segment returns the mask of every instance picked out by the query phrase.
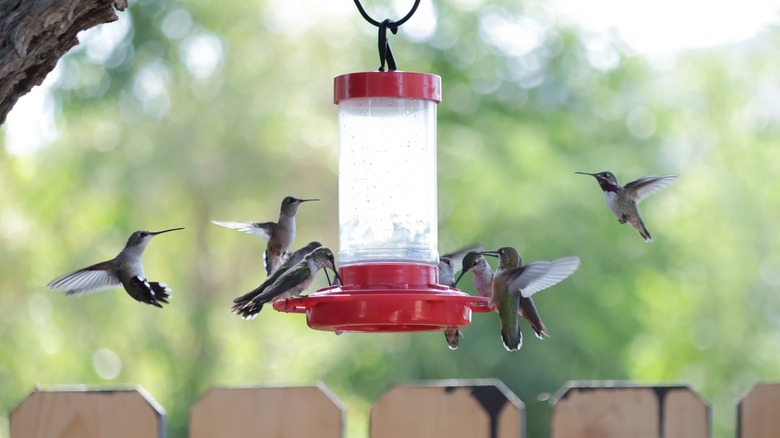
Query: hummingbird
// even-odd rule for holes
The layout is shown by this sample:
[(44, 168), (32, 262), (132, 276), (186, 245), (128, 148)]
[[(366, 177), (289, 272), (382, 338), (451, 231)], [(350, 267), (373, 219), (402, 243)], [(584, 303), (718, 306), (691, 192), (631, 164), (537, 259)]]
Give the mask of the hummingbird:
[(439, 257), (438, 270), (438, 282), (439, 284), (451, 287), (455, 287), (455, 273), (457, 273), (462, 265), (464, 257), (469, 253), (479, 251), (483, 248), (481, 244), (475, 243)]
[(487, 262), (483, 255), (475, 251), (470, 251), (462, 260), (462, 268), (460, 274), (455, 282), (456, 286), (466, 272), (472, 272), (474, 286), (477, 293), (483, 297), (491, 297), (492, 293), (492, 283), (494, 274), (490, 266)]
[(300, 204), (304, 202), (319, 201), (319, 199), (299, 199), (288, 195), (282, 200), (278, 222), (236, 222), (212, 221), (212, 223), (246, 233), (256, 235), (268, 240), (267, 246), (264, 255), (264, 264), (267, 276), (271, 276), (282, 264), (287, 257), (296, 233), (295, 215)]
[(316, 275), (320, 269), (331, 269), (338, 276), (335, 266), (334, 255), (328, 247), (320, 246), (304, 256), (303, 259), (285, 271), (269, 286), (256, 295), (246, 304), (239, 311), (244, 318), (253, 318), (262, 308), (265, 303), (271, 302), (299, 295), (310, 287)]
[(530, 297), (537, 292), (550, 287), (564, 280), (574, 273), (579, 268), (580, 262), (579, 257), (567, 257), (551, 261), (535, 261), (525, 265), (516, 248), (510, 247), (504, 247), (494, 251), (483, 252), (480, 254), (498, 257), (499, 264), (492, 281), (491, 304), (496, 306), (501, 323), (501, 335), (505, 348), (510, 351), (517, 351), (522, 346), (522, 335), (519, 325), (518, 312), (531, 324), (538, 338), (547, 337), (547, 332)]
[(135, 300), (162, 308), (161, 303), (168, 304), (170, 288), (164, 283), (147, 281), (141, 261), (142, 253), (153, 236), (185, 228), (173, 228), (157, 232), (143, 231), (136, 231), (132, 233), (122, 251), (113, 259), (95, 264), (57, 278), (48, 283), (47, 287), (53, 290), (64, 290), (66, 295), (83, 295), (122, 285), (128, 294)]
[(619, 184), (614, 174), (608, 171), (598, 173), (576, 172), (575, 173), (594, 176), (604, 193), (608, 206), (621, 224), (628, 223), (637, 230), (646, 242), (651, 242), (652, 238), (644, 223), (637, 206), (642, 200), (659, 191), (678, 179), (678, 175), (657, 176), (653, 175), (642, 177), (623, 186)]
[(246, 319), (252, 319), (258, 314), (262, 307), (262, 304), (258, 305), (250, 305), (255, 297), (261, 294), (289, 269), (304, 259), (304, 256), (310, 253), (315, 249), (322, 246), (320, 242), (313, 241), (305, 246), (293, 252), (281, 266), (259, 286), (246, 294), (233, 300), (234, 304), (232, 308), (233, 313), (240, 315)]
[[(481, 244), (473, 244), (450, 253), (440, 256), (438, 266), (438, 284), (455, 288), (455, 280), (454, 276), (462, 262), (464, 256), (468, 253), (473, 251), (482, 249)], [(449, 348), (453, 350), (457, 349), (459, 345), (459, 341), (463, 336), (462, 332), (458, 329), (449, 327), (444, 330), (444, 336)]]
[[(494, 274), (490, 266), (481, 253), (474, 252), (466, 255), (463, 260), (463, 267), (461, 273), (456, 282), (459, 282), (463, 275), (467, 272), (471, 271), (473, 275), (474, 288), (481, 297), (492, 297), (493, 292), (492, 285)], [(541, 339), (545, 336), (549, 336), (546, 328), (531, 298), (526, 298), (520, 297), (518, 312), (527, 320), (538, 337)]]

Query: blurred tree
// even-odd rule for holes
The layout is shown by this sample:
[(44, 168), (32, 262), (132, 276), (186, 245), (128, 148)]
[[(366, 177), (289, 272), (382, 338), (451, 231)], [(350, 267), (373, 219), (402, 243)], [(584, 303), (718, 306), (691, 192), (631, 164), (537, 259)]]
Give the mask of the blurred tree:
[[(494, 1), (423, 2), (419, 12), (390, 39), (401, 70), (435, 72), (443, 77), (444, 101), (439, 107), (439, 248), (443, 253), (477, 240), (489, 247), (515, 245), (528, 261), (579, 254), (584, 264), (571, 279), (534, 297), (552, 337), (542, 342), (527, 334), (522, 350), (511, 355), (502, 348), (495, 314), (476, 315), (457, 352), (449, 352), (440, 334), (336, 335), (308, 330), (302, 317), (265, 310), (251, 323), (229, 314), (230, 301), (261, 282), (263, 241), (210, 225), (208, 220), (274, 220), (284, 195), (322, 198), (298, 215), (298, 245), (315, 239), (337, 249), (337, 109), (331, 102), (333, 75), (377, 68), (376, 30), (361, 19), (351, 2), (305, 3), (275, 0), (229, 3), (138, 0), (115, 23), (81, 34), (82, 43), (61, 60), (51, 79), (58, 137), (40, 149), (21, 150), (6, 137), (0, 158), (0, 337), (0, 404), (9, 411), (34, 385), (140, 383), (167, 409), (170, 437), (186, 436), (188, 408), (208, 387), (219, 385), (308, 384), (321, 379), (348, 405), (349, 436), (366, 436), (368, 405), (392, 384), (424, 379), (495, 377), (501, 379), (527, 404), (529, 436), (545, 436), (549, 423), (548, 397), (570, 379), (686, 380), (714, 404), (715, 434), (723, 435), (733, 428), (735, 400), (755, 381), (777, 379), (780, 247), (775, 227), (779, 205), (770, 182), (776, 166), (778, 59), (770, 54), (778, 31), (767, 32), (749, 46), (694, 52), (659, 65), (634, 55), (613, 36), (589, 34), (559, 22), (552, 12), (536, 2)], [(133, 230), (187, 226), (178, 236), (151, 243), (143, 258), (148, 277), (165, 279), (174, 290), (174, 301), (163, 310), (133, 302), (119, 290), (72, 300), (43, 288), (58, 274), (114, 256)], [(643, 204), (643, 214), (656, 241), (646, 245), (633, 229), (617, 224), (593, 179), (572, 172), (611, 170), (624, 182), (649, 173), (681, 173), (681, 180)], [(401, 16), (407, 8), (367, 4), (373, 16)]]
[(127, 0), (102, 0), (95, 2), (74, 2), (50, 0), (39, 0), (22, 2), (5, 0), (0, 2), (0, 63), (0, 124), (3, 123), (8, 113), (20, 96), (30, 91), (33, 86), (39, 85), (54, 67), (61, 56), (77, 43), (77, 33), (99, 24), (115, 21), (117, 17), (114, 8), (121, 11), (127, 7)]

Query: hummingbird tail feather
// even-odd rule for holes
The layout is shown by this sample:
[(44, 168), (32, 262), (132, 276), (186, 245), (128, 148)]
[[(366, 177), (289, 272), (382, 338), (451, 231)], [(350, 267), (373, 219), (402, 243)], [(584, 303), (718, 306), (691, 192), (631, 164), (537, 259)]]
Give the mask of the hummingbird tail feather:
[(156, 301), (168, 304), (168, 300), (173, 296), (169, 293), (172, 290), (165, 283), (155, 282), (148, 282), (148, 283)]
[(260, 303), (251, 301), (243, 305), (237, 304), (233, 306), (233, 313), (239, 315), (243, 318), (249, 320), (256, 318), (256, 317), (262, 309), (264, 303)]
[(503, 343), (505, 347), (508, 351), (516, 351), (520, 349), (522, 345), (522, 334), (519, 328), (515, 331), (508, 329), (510, 328), (502, 324), (501, 332), (501, 336)]
[(151, 282), (140, 276), (133, 276), (125, 287), (129, 295), (138, 301), (155, 306), (162, 309), (161, 303), (168, 304), (168, 299), (172, 296), (168, 293), (170, 290), (165, 283)]
[(634, 219), (630, 221), (631, 226), (635, 228), (643, 238), (647, 242), (652, 242), (652, 237), (647, 229), (645, 224), (641, 217), (642, 216), (637, 215)]
[(536, 330), (538, 329), (534, 327), (534, 329), (536, 337), (543, 340), (545, 338), (550, 336), (545, 327), (544, 327), (540, 330)]
[(652, 238), (644, 223), (641, 223), (641, 228), (639, 229), (638, 230), (641, 236), (644, 238), (645, 242), (652, 242)]
[(444, 336), (449, 348), (452, 350), (456, 350), (458, 347), (460, 338), (464, 336), (461, 331), (457, 329), (452, 328), (444, 329)]

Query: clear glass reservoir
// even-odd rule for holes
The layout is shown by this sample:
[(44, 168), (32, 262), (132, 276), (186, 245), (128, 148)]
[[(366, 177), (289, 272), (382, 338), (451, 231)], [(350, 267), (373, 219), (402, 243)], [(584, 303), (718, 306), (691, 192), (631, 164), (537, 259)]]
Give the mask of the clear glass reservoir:
[(369, 263), (408, 263), (436, 265), (438, 261), (437, 234), (436, 104), (441, 101), (441, 82), (439, 76), (430, 74), (391, 71), (346, 74), (335, 78), (335, 101), (339, 106), (339, 266)]

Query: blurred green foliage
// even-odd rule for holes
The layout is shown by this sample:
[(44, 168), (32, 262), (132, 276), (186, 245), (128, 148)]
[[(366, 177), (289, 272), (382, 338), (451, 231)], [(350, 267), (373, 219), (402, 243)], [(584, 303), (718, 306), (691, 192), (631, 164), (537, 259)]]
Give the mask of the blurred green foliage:
[[(579, 254), (583, 267), (568, 281), (534, 297), (553, 337), (539, 342), (527, 329), (523, 349), (510, 355), (501, 345), (496, 314), (476, 314), (457, 352), (448, 350), (440, 333), (337, 336), (308, 329), (302, 316), (267, 311), (247, 323), (229, 312), (230, 300), (262, 282), (262, 241), (209, 224), (209, 220), (275, 220), (283, 196), (319, 197), (323, 202), (303, 205), (298, 215), (298, 243), (319, 240), (337, 249), (337, 108), (332, 103), (332, 78), (339, 74), (378, 68), (375, 30), (360, 18), (351, 2), (230, 2), (138, 0), (116, 22), (84, 35), (85, 41), (60, 61), (55, 87), (58, 139), (39, 151), (17, 154), (0, 147), (0, 366), (0, 405), (8, 412), (37, 384), (140, 384), (167, 409), (169, 437), (185, 437), (189, 407), (211, 386), (326, 384), (348, 405), (348, 436), (367, 436), (368, 406), (393, 384), (418, 380), (499, 377), (526, 403), (529, 436), (547, 436), (550, 411), (548, 398), (568, 380), (607, 379), (688, 383), (713, 404), (714, 434), (729, 435), (735, 426), (737, 400), (758, 380), (780, 380), (780, 244), (775, 176), (780, 166), (778, 114), (780, 59), (772, 54), (780, 34), (772, 29), (742, 46), (693, 51), (655, 63), (631, 53), (619, 40), (567, 26), (537, 2), (434, 1), (435, 27), (414, 26), (415, 16), (391, 41), (400, 69), (441, 74), (444, 100), (439, 107), (439, 250), (444, 253), (476, 240), (491, 248), (512, 244), (529, 260)], [(43, 286), (57, 275), (115, 256), (133, 230), (177, 227), (188, 230), (155, 238), (143, 256), (148, 278), (171, 284), (175, 299), (163, 311), (134, 301), (119, 290), (70, 299)], [(640, 206), (655, 242), (646, 245), (629, 226), (620, 226), (608, 210), (595, 180), (572, 172), (612, 170), (623, 183), (647, 174), (681, 173), (681, 180)], [(401, 10), (366, 3), (375, 16), (401, 16)]]

